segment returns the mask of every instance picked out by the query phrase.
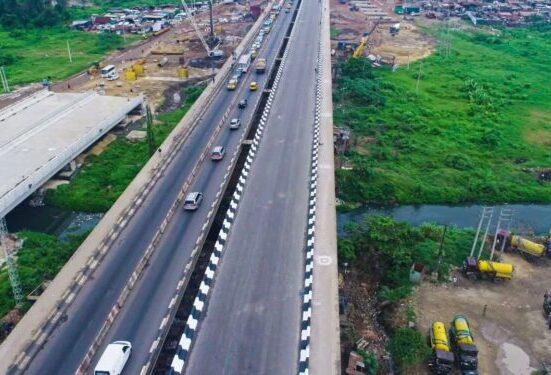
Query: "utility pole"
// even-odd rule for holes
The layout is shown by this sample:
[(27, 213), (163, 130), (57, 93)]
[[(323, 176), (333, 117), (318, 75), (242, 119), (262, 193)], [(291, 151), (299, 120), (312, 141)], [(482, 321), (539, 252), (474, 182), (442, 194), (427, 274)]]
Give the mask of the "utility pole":
[(7, 93), (11, 91), (10, 90), (7, 78), (5, 73), (5, 69), (4, 67), (0, 67), (0, 81), (2, 82), (3, 90), (3, 91)]
[(423, 60), (421, 60), (419, 67), (418, 75), (416, 85), (416, 94), (419, 94), (419, 87), (420, 79), (422, 72)]
[(151, 156), (155, 153), (156, 149), (155, 139), (153, 129), (153, 118), (149, 105), (147, 105), (146, 108), (147, 136), (149, 155), (150, 156)]
[(443, 255), (443, 248), (445, 237), (447, 231), (448, 225), (445, 225), (443, 231), (441, 239), (439, 248), (437, 264), (436, 269), (438, 276), (440, 275), (440, 269), (442, 261)]
[(69, 43), (69, 40), (65, 41), (67, 42), (67, 47), (69, 59), (70, 63), (74, 62), (72, 61), (72, 57)]
[(12, 258), (11, 249), (12, 247), (8, 238), (8, 232), (5, 218), (0, 218), (0, 245), (2, 246), (4, 253), (4, 259), (8, 269), (8, 274), (14, 297), (17, 306), (21, 305), (23, 301), (23, 295), (20, 282), (15, 263)]

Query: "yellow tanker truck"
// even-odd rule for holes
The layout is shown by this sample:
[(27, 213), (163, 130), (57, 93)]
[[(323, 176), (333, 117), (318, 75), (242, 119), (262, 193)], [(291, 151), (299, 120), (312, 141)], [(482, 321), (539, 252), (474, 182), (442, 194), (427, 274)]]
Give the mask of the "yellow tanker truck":
[(506, 241), (505, 242), (506, 247), (513, 250), (517, 250), (526, 254), (537, 257), (541, 257), (545, 256), (550, 257), (551, 255), (551, 232), (545, 244), (541, 244), (527, 239), (517, 235), (514, 235), (510, 232), (506, 230), (501, 230), (498, 234), (498, 244), (501, 245), (502, 241)]
[(463, 272), (465, 276), (471, 279), (481, 278), (482, 279), (489, 279), (493, 281), (499, 281), (512, 279), (514, 268), (512, 264), (482, 260), (478, 260), (474, 257), (467, 257), (463, 265)]
[(447, 374), (452, 371), (454, 360), (454, 356), (451, 350), (450, 341), (445, 326), (444, 322), (433, 322), (429, 333), (430, 343), (433, 353), (429, 361), (428, 365), (435, 374)]
[(469, 324), (465, 316), (461, 315), (456, 315), (450, 325), (449, 335), (455, 355), (455, 362), (461, 370), (463, 375), (474, 375), (478, 374), (477, 368), (478, 364), (477, 356), (478, 352)]

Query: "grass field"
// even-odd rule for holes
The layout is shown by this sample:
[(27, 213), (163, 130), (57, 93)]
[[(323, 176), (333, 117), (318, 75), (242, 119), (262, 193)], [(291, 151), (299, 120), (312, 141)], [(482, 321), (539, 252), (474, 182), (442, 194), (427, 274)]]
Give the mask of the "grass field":
[[(117, 138), (101, 155), (88, 157), (86, 164), (73, 179), (70, 184), (60, 186), (55, 190), (48, 191), (46, 198), (46, 203), (72, 210), (88, 212), (103, 212), (107, 211), (145, 164), (149, 158), (147, 141), (132, 143), (123, 138)], [(158, 114), (157, 121), (153, 128), (156, 144), (160, 145), (188, 110), (200, 94), (203, 88), (191, 87), (184, 90), (184, 101), (181, 107), (175, 111)]]
[[(539, 183), (532, 169), (551, 166), (551, 72), (548, 65), (551, 52), (551, 27), (539, 29), (508, 29), (495, 32), (452, 31), (452, 50), (449, 58), (438, 52), (420, 62), (393, 72), (387, 69), (371, 69), (367, 60), (360, 59), (346, 63), (334, 93), (336, 126), (350, 126), (358, 143), (345, 157), (354, 170), (339, 170), (337, 174), (338, 196), (349, 203), (453, 203), (476, 202), (551, 202), (551, 183)], [(432, 32), (438, 38), (439, 31), (432, 28)]]
[[(54, 236), (36, 232), (26, 231), (19, 233), (19, 237), (24, 239), (24, 247), (17, 252), (17, 261), (18, 273), (24, 295), (28, 294), (46, 280), (52, 280), (58, 272), (86, 237), (87, 233), (82, 235), (70, 237), (69, 242), (61, 242)], [(6, 268), (0, 269), (0, 317), (2, 317), (11, 309), (15, 306), (15, 302), (9, 281)]]
[[(100, 34), (72, 31), (62, 27), (44, 29), (13, 30), (13, 31), (0, 30), (0, 65), (4, 65), (7, 77), (11, 86), (33, 82), (39, 82), (43, 79), (49, 77), (54, 81), (66, 78), (87, 68), (94, 62), (99, 61), (110, 51), (124, 44), (123, 38), (112, 34)], [(69, 62), (67, 46), (69, 40), (73, 63)]]

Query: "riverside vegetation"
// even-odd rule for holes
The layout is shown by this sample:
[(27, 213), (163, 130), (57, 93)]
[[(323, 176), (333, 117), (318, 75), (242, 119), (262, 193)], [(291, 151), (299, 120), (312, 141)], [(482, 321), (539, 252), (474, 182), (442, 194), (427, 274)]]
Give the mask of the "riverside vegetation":
[[(409, 71), (404, 65), (394, 72), (388, 69), (373, 69), (365, 58), (351, 59), (338, 65), (340, 73), (334, 93), (335, 125), (350, 127), (358, 142), (343, 158), (354, 170), (337, 170), (337, 195), (347, 203), (393, 204), (400, 203), (529, 202), (551, 202), (551, 184), (538, 182), (534, 173), (527, 172), (532, 168), (551, 167), (551, 74), (548, 67), (551, 50), (551, 25), (519, 29), (502, 29), (492, 31), (452, 31), (452, 48), (449, 58), (439, 52), (410, 66)], [(438, 34), (438, 30), (432, 28), (431, 33)]]
[[(124, 138), (118, 138), (99, 155), (88, 157), (85, 165), (72, 180), (69, 184), (59, 186), (54, 190), (49, 190), (46, 195), (46, 202), (52, 205), (71, 210), (89, 212), (104, 212), (108, 210), (146, 163), (149, 158), (148, 142), (130, 142)], [(192, 86), (183, 90), (183, 101), (180, 107), (174, 111), (159, 114), (156, 119), (156, 123), (153, 127), (154, 139), (157, 147), (162, 143), (199, 96), (203, 90), (203, 86)]]

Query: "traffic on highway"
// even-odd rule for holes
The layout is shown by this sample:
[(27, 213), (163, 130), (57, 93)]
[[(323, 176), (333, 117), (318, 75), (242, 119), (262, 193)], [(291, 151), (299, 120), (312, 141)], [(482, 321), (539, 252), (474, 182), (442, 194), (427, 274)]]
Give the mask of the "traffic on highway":
[[(210, 224), (213, 210), (217, 207), (225, 179), (232, 168), (233, 156), (239, 148), (250, 125), (250, 120), (265, 83), (267, 75), (252, 69), (240, 72), (235, 69), (234, 73), (239, 75), (236, 89), (229, 91), (225, 84), (221, 86), (214, 99), (161, 179), (155, 186), (97, 270), (92, 280), (88, 281), (70, 306), (63, 323), (56, 328), (44, 346), (32, 360), (28, 368), (28, 373), (72, 374), (79, 370), (89, 372), (93, 370), (110, 343), (121, 341), (130, 342), (132, 354), (124, 366), (126, 373), (139, 373), (161, 344), (157, 341), (160, 328), (167, 324), (166, 315), (177, 286), (190, 271), (186, 267), (196, 255), (198, 239)], [(117, 300), (181, 189), (207, 145), (211, 140), (214, 146), (198, 171), (185, 200), (168, 225), (149, 262), (144, 274), (133, 288), (124, 306), (116, 306)], [(254, 41), (257, 58), (265, 58), (267, 70), (273, 63), (290, 19), (283, 15), (273, 19), (269, 34), (263, 31), (262, 41), (257, 37)], [(112, 325), (89, 361), (84, 362), (92, 346), (98, 341), (97, 336), (107, 322)], [(114, 307), (120, 310), (114, 321), (108, 322)], [(232, 119), (237, 119), (239, 124), (232, 129)]]

